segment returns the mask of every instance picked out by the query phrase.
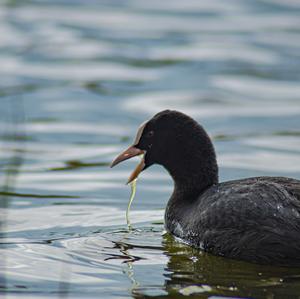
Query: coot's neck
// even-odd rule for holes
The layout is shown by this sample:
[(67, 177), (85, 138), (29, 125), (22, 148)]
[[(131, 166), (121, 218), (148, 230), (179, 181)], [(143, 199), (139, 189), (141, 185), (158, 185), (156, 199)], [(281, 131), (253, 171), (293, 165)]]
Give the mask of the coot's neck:
[(179, 138), (175, 148), (170, 151), (163, 164), (164, 167), (168, 170), (174, 181), (174, 190), (172, 198), (177, 198), (181, 201), (186, 200), (192, 201), (198, 198), (200, 194), (213, 185), (218, 183), (218, 169), (215, 151), (212, 142), (207, 134), (201, 126), (196, 126), (190, 135), (184, 134)]

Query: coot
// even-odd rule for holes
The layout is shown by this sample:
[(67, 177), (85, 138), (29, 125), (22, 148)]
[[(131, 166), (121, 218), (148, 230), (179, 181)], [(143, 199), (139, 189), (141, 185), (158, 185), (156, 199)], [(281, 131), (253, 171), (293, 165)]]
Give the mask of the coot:
[(128, 183), (135, 179), (139, 173), (154, 164), (160, 164), (169, 172), (174, 181), (174, 190), (168, 202), (165, 213), (165, 227), (171, 234), (182, 239), (189, 244), (216, 255), (257, 263), (287, 266), (300, 266), (300, 181), (295, 179), (282, 177), (256, 177), (219, 183), (218, 178), (218, 169), (214, 147), (209, 137), (203, 127), (190, 117), (178, 111), (165, 110), (157, 114), (139, 128), (133, 145), (115, 159), (111, 166), (137, 155), (144, 154), (143, 158), (129, 179)]

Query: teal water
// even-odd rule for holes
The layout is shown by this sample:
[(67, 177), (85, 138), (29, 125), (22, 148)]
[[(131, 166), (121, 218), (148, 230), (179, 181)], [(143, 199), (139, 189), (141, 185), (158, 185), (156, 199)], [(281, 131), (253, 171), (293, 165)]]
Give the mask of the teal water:
[(130, 189), (125, 183), (137, 160), (127, 162), (114, 169), (107, 167), (115, 155), (130, 144), (140, 123), (164, 108), (178, 109), (191, 115), (207, 129), (215, 143), (222, 181), (257, 175), (279, 175), (300, 178), (300, 2), (296, 0), (203, 0), (125, 1), (43, 0), (0, 1), (0, 175), (1, 191), (0, 298), (184, 298), (191, 293), (197, 298), (300, 298), (300, 270), (259, 266), (207, 255), (183, 244), (164, 233), (163, 222), (164, 208), (172, 190), (172, 181), (162, 168), (155, 166), (141, 175), (130, 215), (134, 230), (128, 234), (125, 215)]

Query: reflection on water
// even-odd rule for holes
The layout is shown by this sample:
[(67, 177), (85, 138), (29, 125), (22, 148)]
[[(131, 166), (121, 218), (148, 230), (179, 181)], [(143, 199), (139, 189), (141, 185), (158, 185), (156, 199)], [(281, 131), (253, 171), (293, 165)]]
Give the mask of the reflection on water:
[(8, 0), (0, 2), (0, 123), (1, 231), (0, 292), (8, 298), (73, 297), (102, 298), (182, 298), (191, 293), (197, 298), (297, 298), (300, 291), (299, 270), (252, 265), (208, 255), (182, 244), (163, 232), (163, 211), (172, 189), (172, 181), (161, 167), (153, 167), (141, 175), (131, 213), (134, 231), (127, 233), (125, 211), (130, 191), (125, 182), (136, 161), (130, 161), (113, 170), (107, 168), (114, 155), (129, 144), (139, 124), (164, 108), (179, 109), (193, 116), (204, 125), (215, 142), (222, 180), (260, 175), (282, 175), (300, 178), (299, 155), (300, 133), (300, 71), (300, 4), (296, 1), (263, 0), (157, 1), (118, 0), (106, 1), (61, 0), (29, 1)]
[[(166, 285), (169, 292), (176, 291), (176, 287), (182, 287), (182, 284), (187, 285), (210, 285), (212, 289), (210, 293), (216, 295), (243, 297), (245, 296), (253, 298), (270, 298), (274, 295), (280, 298), (290, 298), (294, 294), (299, 292), (299, 269), (276, 268), (240, 262), (213, 256), (203, 253), (184, 245), (180, 245), (174, 242), (172, 238), (166, 237), (164, 241), (169, 259), (167, 264), (167, 268), (170, 273), (166, 281)], [(290, 284), (293, 280), (294, 284)]]

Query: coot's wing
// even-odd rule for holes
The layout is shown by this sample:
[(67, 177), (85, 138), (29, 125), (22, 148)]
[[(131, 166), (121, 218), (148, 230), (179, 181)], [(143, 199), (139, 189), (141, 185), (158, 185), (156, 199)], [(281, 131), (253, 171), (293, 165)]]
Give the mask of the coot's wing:
[(269, 180), (281, 185), (282, 186), (293, 196), (300, 201), (300, 180), (292, 179), (293, 178), (279, 177), (265, 177), (265, 178), (268, 182)]
[(267, 263), (281, 265), (300, 266), (300, 181), (286, 178), (280, 178), (262, 177), (228, 182), (220, 184), (202, 195), (199, 205), (191, 219), (198, 219), (197, 224), (190, 221), (190, 230), (199, 232), (198, 238), (194, 236), (193, 240), (201, 240), (201, 245), (206, 250), (219, 255), (261, 263)]

